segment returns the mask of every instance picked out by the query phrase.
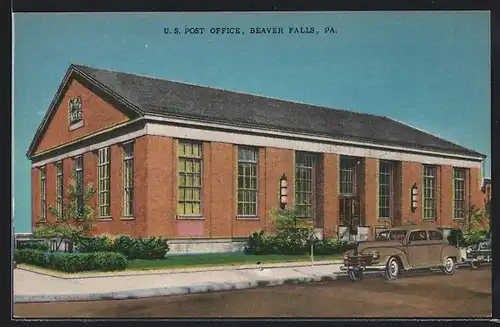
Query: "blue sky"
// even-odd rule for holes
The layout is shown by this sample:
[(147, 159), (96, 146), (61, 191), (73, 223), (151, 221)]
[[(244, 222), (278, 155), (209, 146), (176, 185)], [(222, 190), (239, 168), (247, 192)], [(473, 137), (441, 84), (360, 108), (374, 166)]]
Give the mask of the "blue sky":
[[(14, 14), (14, 168), (15, 232), (29, 232), (31, 215), (30, 163), (24, 154), (69, 65), (74, 63), (245, 92), (332, 107), (388, 116), (490, 156), (490, 29), (488, 12), (338, 12), (332, 13), (103, 13)], [(165, 35), (163, 29), (167, 27), (183, 30), (185, 26), (206, 28), (204, 35)], [(250, 35), (249, 27), (284, 27), (283, 35)], [(240, 27), (245, 35), (210, 35), (210, 27)], [(319, 34), (293, 35), (287, 33), (290, 26), (313, 26)], [(338, 30), (337, 34), (323, 34), (324, 28), (330, 26)], [(489, 158), (486, 163), (486, 175), (490, 174)]]

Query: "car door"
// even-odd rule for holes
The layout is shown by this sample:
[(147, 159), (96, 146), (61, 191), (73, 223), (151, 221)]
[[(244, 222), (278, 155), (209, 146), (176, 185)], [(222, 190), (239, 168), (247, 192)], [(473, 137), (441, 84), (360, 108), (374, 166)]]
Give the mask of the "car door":
[(441, 266), (442, 264), (441, 260), (442, 252), (443, 247), (448, 243), (444, 241), (444, 237), (442, 233), (436, 230), (428, 230), (428, 256), (429, 264), (436, 266)]
[(416, 268), (425, 267), (429, 265), (428, 261), (428, 239), (426, 230), (412, 230), (409, 235), (406, 246), (407, 247), (408, 259), (409, 263), (412, 268)]

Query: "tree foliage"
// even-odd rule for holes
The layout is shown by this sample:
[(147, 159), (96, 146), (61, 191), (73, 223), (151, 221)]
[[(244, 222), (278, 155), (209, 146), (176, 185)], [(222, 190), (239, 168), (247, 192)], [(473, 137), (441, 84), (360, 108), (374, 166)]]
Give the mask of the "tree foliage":
[(475, 205), (470, 205), (463, 220), (457, 220), (457, 222), (461, 228), (466, 234), (471, 232), (475, 230), (482, 229), (484, 224), (484, 217), (488, 218), (485, 211)]

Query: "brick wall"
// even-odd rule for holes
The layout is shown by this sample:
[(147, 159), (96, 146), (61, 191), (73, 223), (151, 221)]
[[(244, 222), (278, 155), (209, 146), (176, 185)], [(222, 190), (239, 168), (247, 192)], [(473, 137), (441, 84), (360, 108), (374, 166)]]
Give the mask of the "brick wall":
[[(53, 116), (36, 149), (36, 153), (43, 151), (48, 149), (94, 133), (119, 123), (126, 122), (129, 118), (124, 114), (76, 80), (71, 80)], [(82, 114), (84, 126), (75, 130), (70, 131), (68, 127), (68, 104), (70, 99), (79, 95), (82, 99)]]
[[(177, 218), (178, 168), (177, 141), (172, 138), (148, 135), (135, 140), (134, 166), (135, 182), (134, 220), (122, 220), (123, 189), (122, 146), (118, 144), (111, 146), (111, 219), (99, 221), (92, 233), (128, 234), (134, 236), (164, 236), (170, 238), (220, 238), (245, 237), (258, 230), (274, 231), (268, 211), (279, 205), (279, 179), (284, 172), (289, 180), (289, 205), (293, 207), (294, 195), (294, 151), (274, 148), (259, 148), (259, 171), (258, 216), (247, 219), (237, 218), (237, 146), (227, 143), (203, 142), (203, 164), (202, 219), (181, 219)], [(338, 186), (339, 154), (318, 154), (316, 166), (316, 203), (317, 227), (323, 227), (325, 236), (336, 236), (339, 221)], [(410, 221), (417, 223), (422, 222), (422, 164), (413, 162), (401, 162), (395, 171), (395, 213), (403, 222)], [(366, 226), (379, 226), (384, 224), (378, 217), (378, 160), (373, 158), (360, 159), (358, 168), (361, 221)], [(452, 226), (452, 166), (440, 166), (437, 170), (437, 224), (447, 227)], [(97, 151), (83, 154), (84, 162), (85, 185), (91, 183), (98, 190)], [(480, 170), (471, 169), (467, 177), (469, 203), (483, 205), (483, 198), (478, 182)], [(40, 213), (39, 174), (37, 169), (32, 169), (32, 191), (33, 223)], [(56, 174), (54, 164), (48, 164), (47, 169), (47, 207), (55, 205)], [(411, 214), (410, 188), (415, 182), (419, 188), (419, 201), (417, 210)], [(74, 164), (72, 158), (63, 160), (65, 194)], [(97, 193), (91, 201), (98, 215)], [(55, 218), (47, 213), (48, 221)]]

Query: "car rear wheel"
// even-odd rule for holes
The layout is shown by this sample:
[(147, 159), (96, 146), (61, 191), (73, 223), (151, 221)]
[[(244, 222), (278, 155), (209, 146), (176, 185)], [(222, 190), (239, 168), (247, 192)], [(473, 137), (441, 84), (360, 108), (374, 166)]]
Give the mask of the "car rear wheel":
[(357, 269), (355, 270), (349, 270), (348, 272), (348, 276), (351, 281), (355, 282), (361, 280), (363, 276), (363, 272), (361, 270)]
[(456, 269), (455, 260), (451, 257), (447, 257), (444, 262), (444, 264), (442, 268), (442, 271), (447, 275), (451, 275), (455, 273), (455, 267)]
[(398, 278), (399, 274), (400, 266), (398, 260), (394, 257), (392, 257), (388, 260), (387, 265), (385, 271), (385, 276), (386, 280), (394, 280)]

